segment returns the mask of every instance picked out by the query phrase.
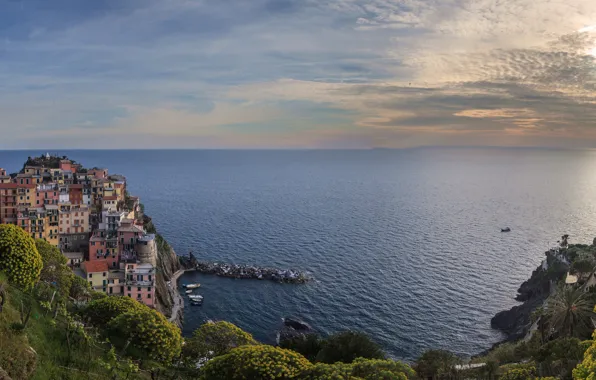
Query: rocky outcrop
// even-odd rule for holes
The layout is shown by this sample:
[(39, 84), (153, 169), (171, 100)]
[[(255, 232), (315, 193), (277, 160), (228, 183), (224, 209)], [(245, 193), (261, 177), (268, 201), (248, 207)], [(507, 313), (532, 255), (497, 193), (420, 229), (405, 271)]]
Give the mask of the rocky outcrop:
[(305, 339), (307, 335), (315, 333), (311, 326), (304, 322), (292, 317), (283, 318), (283, 326), (279, 332), (278, 339), (278, 343), (288, 340), (299, 338)]
[(181, 326), (183, 317), (182, 308), (177, 308), (177, 316), (171, 316), (175, 300), (170, 291), (170, 286), (175, 286), (175, 284), (167, 285), (173, 276), (180, 268), (179, 260), (175, 252), (163, 238), (159, 235), (158, 240), (157, 272), (156, 274), (156, 296), (158, 304), (157, 310), (163, 314), (171, 318), (173, 317), (173, 321), (179, 326)]
[(532, 312), (543, 305), (549, 295), (552, 284), (557, 282), (566, 273), (567, 267), (564, 263), (559, 262), (552, 252), (546, 252), (548, 265), (548, 269), (544, 270), (542, 265), (534, 270), (531, 277), (520, 286), (518, 293), (515, 299), (523, 303), (512, 308), (498, 313), (491, 320), (491, 327), (503, 331), (507, 336), (506, 341), (514, 341), (523, 338), (529, 331), (532, 323), (531, 318)]
[[(176, 308), (177, 315), (172, 317), (172, 311), (174, 307), (175, 300), (168, 284), (176, 272), (181, 269), (179, 260), (174, 250), (162, 236), (158, 234), (154, 226), (150, 217), (144, 215), (144, 224), (147, 231), (152, 233), (156, 233), (157, 255), (156, 286), (156, 298), (157, 304), (156, 309), (170, 319), (180, 327), (182, 324), (183, 312), (182, 308)], [(175, 283), (170, 285), (175, 287)]]

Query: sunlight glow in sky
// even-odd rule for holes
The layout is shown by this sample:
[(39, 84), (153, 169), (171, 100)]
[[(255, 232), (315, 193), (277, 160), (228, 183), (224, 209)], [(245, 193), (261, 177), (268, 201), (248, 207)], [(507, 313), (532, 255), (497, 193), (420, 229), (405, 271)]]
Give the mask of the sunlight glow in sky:
[(0, 149), (31, 148), (335, 148), (410, 147), (432, 145), (472, 145), (596, 147), (596, 1), (590, 0), (559, 2), (548, 0), (185, 0), (0, 0)]

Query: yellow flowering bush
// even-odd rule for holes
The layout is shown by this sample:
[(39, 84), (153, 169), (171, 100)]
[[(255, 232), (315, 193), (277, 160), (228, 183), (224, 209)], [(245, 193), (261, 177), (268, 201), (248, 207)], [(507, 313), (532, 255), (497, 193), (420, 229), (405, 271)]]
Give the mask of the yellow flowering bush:
[(211, 380), (260, 379), (264, 380), (275, 379), (297, 379), (301, 373), (313, 365), (304, 357), (296, 352), (267, 345), (248, 345), (231, 350), (228, 354), (217, 357), (211, 360), (202, 368), (201, 379), (206, 380)]
[(10, 282), (16, 285), (27, 289), (33, 287), (38, 280), (43, 266), (41, 257), (37, 250), (34, 240), (21, 228), (10, 224), (5, 225), (0, 225), (0, 270), (6, 273)]
[(161, 314), (155, 310), (146, 307), (139, 310), (132, 310), (120, 315), (112, 320), (108, 324), (108, 330), (111, 331), (111, 335), (127, 343), (123, 343), (130, 349), (128, 351), (131, 355), (143, 358), (147, 357), (154, 360), (169, 363), (180, 356), (182, 341), (181, 333), (179, 328), (170, 322)]
[(412, 379), (416, 377), (415, 371), (407, 364), (397, 361), (390, 360), (370, 359), (358, 358), (352, 363), (353, 369), (352, 375), (370, 380), (401, 380)]
[(90, 322), (96, 326), (101, 327), (105, 325), (113, 319), (122, 314), (133, 311), (151, 310), (148, 306), (129, 297), (119, 296), (112, 296), (110, 297), (104, 297), (93, 300), (87, 306), (83, 314)]
[(583, 360), (573, 371), (573, 378), (577, 380), (581, 379), (596, 380), (596, 330), (593, 335), (594, 343), (585, 351)]
[(255, 345), (259, 344), (252, 336), (235, 325), (231, 323), (222, 321), (216, 322), (207, 322), (194, 331), (192, 337), (186, 340), (183, 352), (184, 356), (190, 358), (194, 362), (203, 358), (209, 358), (226, 354), (234, 348), (246, 345)]
[(353, 369), (352, 364), (347, 364), (339, 362), (332, 364), (318, 363), (307, 369), (299, 375), (298, 379), (303, 380), (360, 380), (361, 378), (352, 375)]

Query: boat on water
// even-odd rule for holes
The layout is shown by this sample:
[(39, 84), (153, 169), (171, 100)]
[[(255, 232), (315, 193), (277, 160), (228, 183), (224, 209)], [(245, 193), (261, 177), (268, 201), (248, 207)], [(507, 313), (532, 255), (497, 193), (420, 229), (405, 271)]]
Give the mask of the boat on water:
[(199, 295), (191, 295), (189, 296), (191, 305), (201, 305), (203, 301), (203, 296)]
[(504, 228), (501, 228), (501, 232), (509, 232), (512, 230), (508, 227)]
[(186, 294), (190, 294), (194, 291), (192, 289), (190, 290), (186, 290)]
[(187, 289), (195, 289), (200, 287), (200, 284), (198, 283), (193, 283), (189, 284), (184, 284), (183, 286)]

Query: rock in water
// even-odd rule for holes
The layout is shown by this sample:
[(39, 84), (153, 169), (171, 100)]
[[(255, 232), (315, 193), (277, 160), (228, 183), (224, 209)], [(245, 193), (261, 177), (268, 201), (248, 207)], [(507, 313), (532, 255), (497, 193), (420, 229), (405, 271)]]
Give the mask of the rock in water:
[(280, 342), (297, 338), (306, 338), (306, 335), (314, 333), (314, 330), (306, 323), (296, 318), (291, 317), (283, 318), (284, 324), (279, 332), (279, 336), (278, 340)]
[(297, 319), (289, 317), (285, 317), (287, 318), (284, 318), (284, 325), (288, 327), (290, 327), (296, 330), (305, 330), (312, 331), (312, 328), (306, 323)]

